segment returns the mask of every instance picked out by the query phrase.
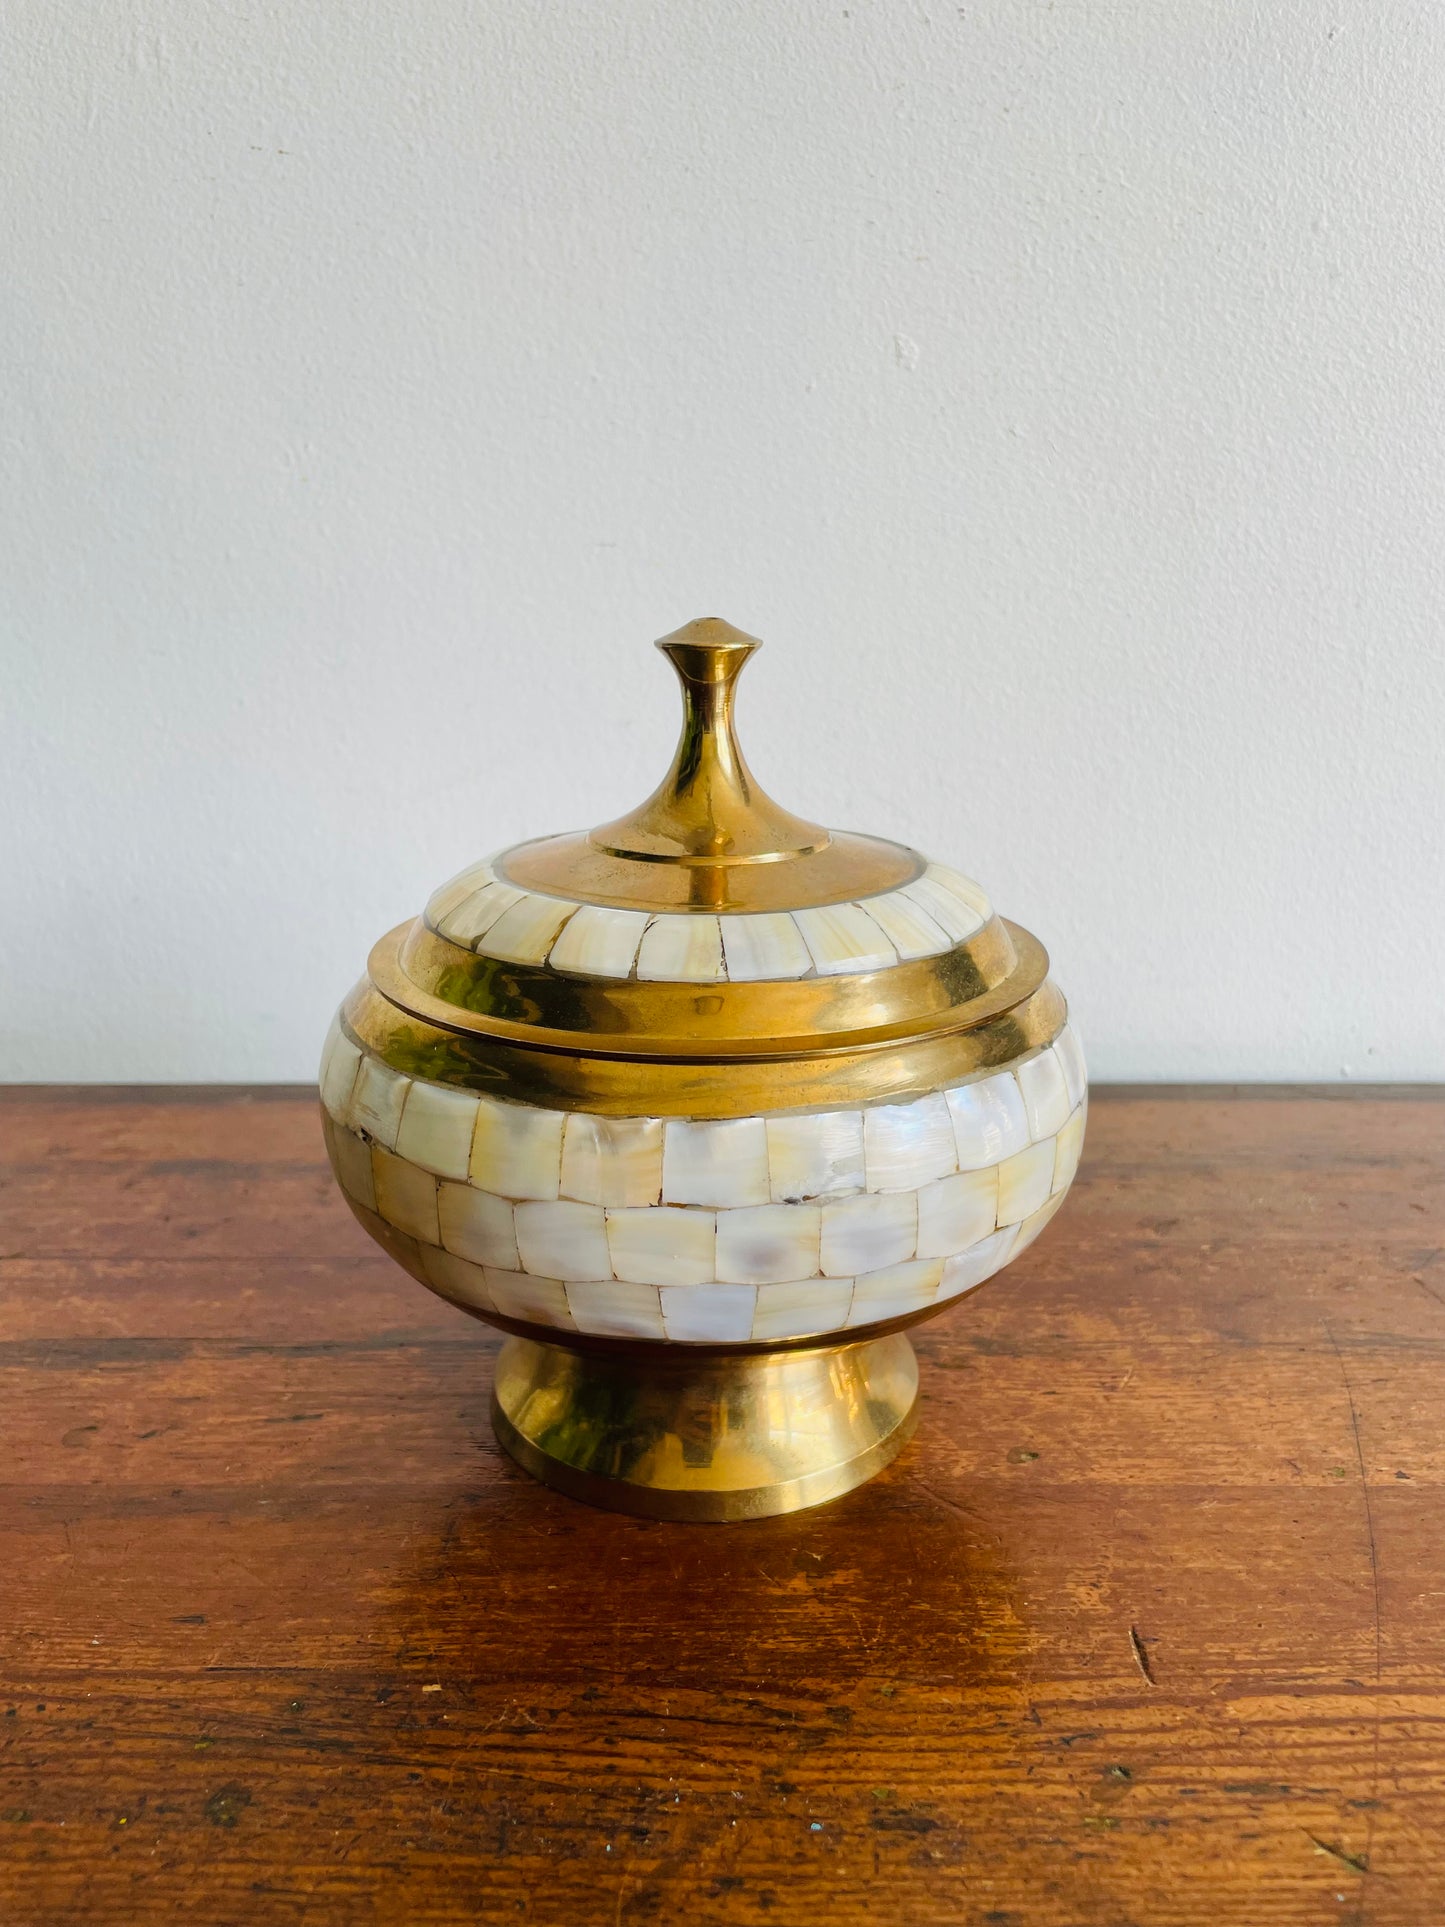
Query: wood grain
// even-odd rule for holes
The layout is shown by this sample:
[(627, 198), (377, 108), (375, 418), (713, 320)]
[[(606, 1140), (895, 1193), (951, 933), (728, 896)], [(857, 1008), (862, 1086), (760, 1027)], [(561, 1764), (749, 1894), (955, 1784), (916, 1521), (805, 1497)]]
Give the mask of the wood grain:
[(367, 1245), (324, 1173), (314, 1099), (291, 1091), (0, 1093), (0, 1399), (5, 1421), (0, 1563), (0, 1918), (10, 1927), (71, 1923), (428, 1922), (978, 1923), (978, 1927), (1287, 1927), (1434, 1923), (1445, 1916), (1445, 1113), (1441, 1092), (1149, 1091), (1100, 1092), (1072, 1203), (1007, 1278), (921, 1332), (925, 1407), (915, 1443), (877, 1482), (816, 1513), (729, 1528), (680, 1527), (591, 1512), (533, 1484), (500, 1455), (486, 1421), (493, 1338), (426, 1294)]

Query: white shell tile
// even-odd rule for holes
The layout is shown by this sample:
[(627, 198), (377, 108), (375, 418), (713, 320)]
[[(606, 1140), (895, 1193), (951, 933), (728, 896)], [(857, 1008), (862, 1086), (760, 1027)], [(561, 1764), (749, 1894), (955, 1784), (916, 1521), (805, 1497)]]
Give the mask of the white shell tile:
[(362, 1056), (361, 1052), (341, 1030), (339, 1022), (333, 1021), (323, 1053), (319, 1079), (319, 1091), (324, 1108), (334, 1117), (343, 1118), (347, 1113), (348, 1104)]
[(943, 953), (952, 947), (952, 941), (946, 932), (926, 910), (899, 891), (892, 891), (878, 897), (866, 899), (865, 908), (893, 945), (900, 962)]
[(806, 1199), (847, 1194), (862, 1189), (865, 1182), (863, 1119), (861, 1110), (774, 1116), (766, 1118), (767, 1151), (771, 1197), (776, 1202), (794, 1202)]
[(794, 918), (787, 912), (724, 916), (719, 919), (728, 979), (732, 981), (787, 980), (807, 974), (813, 968), (812, 957)]
[(942, 1277), (943, 1265), (941, 1259), (906, 1263), (856, 1278), (847, 1324), (851, 1328), (899, 1317), (934, 1303)]
[(439, 887), (427, 901), (425, 913), (426, 921), (437, 930), (467, 899), (496, 878), (489, 859), (471, 865)]
[(439, 1291), (452, 1300), (484, 1310), (494, 1309), (493, 1300), (486, 1286), (484, 1271), (480, 1265), (429, 1245), (420, 1246), (422, 1270), (430, 1283)]
[(485, 1267), (485, 1282), (498, 1312), (516, 1320), (562, 1328), (572, 1328), (573, 1322), (564, 1286), (560, 1280), (536, 1277)]
[(533, 1274), (571, 1279), (593, 1280), (609, 1278), (611, 1270), (603, 1207), (567, 1200), (518, 1202), (514, 1209), (515, 1231), (522, 1269)]
[(957, 1170), (957, 1151), (949, 1106), (940, 1092), (902, 1104), (872, 1106), (863, 1111), (866, 1177), (869, 1191), (908, 1190)]
[(696, 1121), (669, 1118), (664, 1125), (663, 1196), (668, 1203), (726, 1207), (768, 1203), (769, 1199), (767, 1132), (763, 1118), (754, 1116), (736, 1119)]
[(917, 1239), (917, 1194), (912, 1191), (880, 1194), (867, 1193), (821, 1206), (820, 1267), (828, 1277), (856, 1276), (913, 1257)]
[(980, 1241), (969, 1249), (946, 1261), (937, 1297), (939, 1302), (954, 1298), (982, 1283), (1000, 1269), (1011, 1257), (1018, 1233), (1017, 1227), (1009, 1226)]
[(421, 1241), (435, 1245), (440, 1243), (436, 1177), (375, 1143), (372, 1147), (373, 1181), (378, 1215), (403, 1232)]
[(1087, 1075), (1083, 1051), (1076, 1031), (1072, 1024), (1067, 1024), (1053, 1045), (1064, 1074), (1071, 1107), (1076, 1107), (1083, 1101), (1087, 1088)]
[(705, 915), (667, 914), (654, 916), (643, 934), (637, 961), (638, 980), (658, 981), (715, 982), (723, 976), (722, 943), (718, 917)]
[(484, 1097), (478, 1099), (478, 1115), (469, 1170), (472, 1181), (483, 1189), (514, 1199), (554, 1199), (559, 1195), (561, 1152), (565, 1113)]
[(846, 903), (797, 911), (793, 913), (818, 973), (823, 976), (867, 971), (891, 967), (898, 959), (893, 945), (861, 905)]
[(1076, 1172), (1084, 1140), (1086, 1107), (1082, 1104), (1071, 1113), (1055, 1141), (1055, 1158), (1051, 1190), (1054, 1194), (1061, 1192), (1071, 1184)]
[(752, 1285), (718, 1283), (713, 1285), (664, 1287), (660, 1294), (666, 1334), (669, 1340), (687, 1342), (737, 1343), (746, 1342), (751, 1338), (757, 1292)]
[(1030, 1215), (1019, 1225), (1017, 1241), (1011, 1256), (1016, 1258), (1034, 1242), (1052, 1219), (1064, 1201), (1064, 1193), (1060, 1192), (1052, 1197), (1041, 1207)]
[(629, 976), (648, 918), (647, 912), (585, 904), (569, 919), (546, 959), (553, 969), (568, 973), (622, 979)]
[(507, 910), (522, 900), (524, 892), (504, 883), (494, 881), (483, 885), (438, 923), (440, 934), (459, 945), (471, 946), (489, 930)]
[(979, 883), (946, 865), (930, 862), (924, 874), (949, 892), (977, 914), (981, 921), (987, 921), (993, 914), (991, 903), (987, 893)]
[(998, 1177), (995, 1168), (956, 1174), (921, 1187), (918, 1193), (918, 1231), (917, 1254), (919, 1258), (949, 1258), (994, 1232), (998, 1200)]
[(853, 1293), (853, 1279), (812, 1279), (758, 1288), (751, 1337), (758, 1342), (822, 1333), (842, 1329), (846, 1326)]
[(720, 1210), (717, 1215), (716, 1275), (719, 1280), (739, 1284), (770, 1284), (806, 1278), (819, 1271), (820, 1207), (806, 1204), (769, 1204), (747, 1208)]
[(1045, 1140), (1003, 1162), (998, 1168), (999, 1195), (998, 1222), (1001, 1226), (1018, 1223), (1040, 1208), (1049, 1198), (1053, 1175), (1055, 1148), (1053, 1140)]
[(926, 874), (902, 888), (902, 894), (926, 912), (949, 936), (952, 943), (965, 941), (977, 933), (986, 920), (932, 877)]
[(600, 1335), (661, 1340), (666, 1337), (658, 1289), (653, 1285), (608, 1280), (569, 1282), (566, 1288), (569, 1306), (576, 1329)]
[(959, 1170), (974, 1170), (994, 1165), (1028, 1146), (1030, 1135), (1022, 1093), (1014, 1076), (1008, 1071), (949, 1090), (945, 1096), (952, 1117)]
[(1068, 1117), (1071, 1108), (1062, 1066), (1052, 1049), (1047, 1049), (1017, 1065), (1015, 1071), (1023, 1097), (1031, 1138), (1036, 1140), (1054, 1136)]
[(521, 1268), (514, 1228), (513, 1206), (509, 1200), (464, 1184), (443, 1182), (439, 1188), (438, 1213), (441, 1244), (449, 1251), (476, 1264), (483, 1264), (514, 1272)]
[(518, 963), (539, 964), (545, 960), (563, 926), (578, 907), (575, 903), (541, 895), (528, 894), (505, 910), (477, 943), (477, 949), (490, 957)]
[(372, 1169), (371, 1147), (362, 1139), (328, 1120), (327, 1139), (337, 1180), (346, 1194), (373, 1212), (377, 1209)]
[(561, 1192), (565, 1197), (607, 1206), (639, 1206), (659, 1203), (662, 1189), (663, 1125), (658, 1118), (610, 1118), (575, 1112), (567, 1116), (562, 1145)]
[(609, 1209), (606, 1214), (611, 1267), (617, 1278), (656, 1285), (711, 1283), (715, 1276), (716, 1212), (668, 1206), (653, 1207)]
[(393, 1071), (379, 1059), (368, 1055), (363, 1056), (342, 1122), (353, 1130), (360, 1131), (388, 1149), (393, 1149), (410, 1080)]
[(414, 1080), (405, 1100), (395, 1146), (399, 1155), (443, 1177), (466, 1179), (469, 1167), (472, 1141), (477, 1115), (477, 1100), (472, 1094)]

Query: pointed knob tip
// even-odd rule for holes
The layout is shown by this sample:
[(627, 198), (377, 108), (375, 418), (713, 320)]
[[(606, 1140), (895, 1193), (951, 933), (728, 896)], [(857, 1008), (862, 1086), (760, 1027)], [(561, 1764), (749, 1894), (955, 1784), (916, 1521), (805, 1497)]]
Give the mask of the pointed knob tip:
[(760, 639), (743, 632), (719, 617), (700, 617), (658, 640), (655, 646), (680, 666), (685, 661), (691, 666), (710, 661), (716, 670), (735, 671), (745, 659), (762, 646)]

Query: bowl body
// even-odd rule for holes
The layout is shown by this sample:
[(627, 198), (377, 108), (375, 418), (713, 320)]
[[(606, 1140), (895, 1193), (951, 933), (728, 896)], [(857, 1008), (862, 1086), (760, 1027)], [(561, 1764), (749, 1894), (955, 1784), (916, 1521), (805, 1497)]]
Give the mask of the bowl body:
[(320, 1077), (326, 1136), (336, 1178), (358, 1218), (415, 1277), (449, 1301), (506, 1329), (555, 1340), (621, 1340), (661, 1346), (776, 1346), (872, 1332), (928, 1315), (993, 1276), (1030, 1244), (1061, 1205), (1077, 1167), (1086, 1119), (1085, 1063), (1074, 1030), (1066, 1022), (1049, 1043), (940, 1087), (836, 1108), (769, 1108), (729, 1117), (662, 1115), (649, 1106), (650, 1067), (635, 1064), (634, 1110), (606, 1114), (494, 1096), (407, 1073), (407, 1051), (369, 1048), (340, 1014), (327, 1039)]

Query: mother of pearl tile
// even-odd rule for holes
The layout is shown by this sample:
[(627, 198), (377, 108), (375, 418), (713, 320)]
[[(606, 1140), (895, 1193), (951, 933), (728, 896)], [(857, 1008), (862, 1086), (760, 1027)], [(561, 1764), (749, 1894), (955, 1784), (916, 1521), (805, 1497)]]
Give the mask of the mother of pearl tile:
[(393, 1149), (410, 1080), (395, 1072), (380, 1059), (367, 1054), (362, 1058), (342, 1122), (389, 1149)]
[(964, 1252), (946, 1260), (937, 1297), (940, 1302), (956, 1297), (980, 1284), (1000, 1269), (1011, 1257), (1018, 1233), (1017, 1226), (1008, 1226), (979, 1241)]
[(622, 979), (628, 977), (643, 933), (649, 920), (647, 912), (585, 904), (569, 919), (546, 958), (551, 968), (560, 972)]
[(666, 1334), (669, 1340), (685, 1342), (744, 1343), (751, 1338), (757, 1292), (751, 1285), (718, 1283), (713, 1285), (663, 1287), (660, 1295)]
[(484, 885), (467, 898), (438, 923), (440, 934), (452, 942), (467, 946), (475, 944), (505, 912), (522, 899), (525, 893), (498, 880)]
[(521, 1269), (514, 1228), (513, 1205), (509, 1200), (465, 1184), (443, 1182), (439, 1187), (438, 1214), (441, 1244), (448, 1250), (476, 1264), (484, 1264), (510, 1271)]
[(765, 1120), (770, 1189), (774, 1202), (795, 1202), (811, 1198), (845, 1194), (863, 1189), (865, 1179), (862, 1111), (835, 1112), (770, 1116)]
[(996, 1222), (998, 1199), (998, 1177), (995, 1168), (955, 1174), (921, 1187), (918, 1193), (918, 1231), (917, 1254), (919, 1258), (949, 1258), (993, 1232)]
[(767, 1134), (764, 1119), (757, 1116), (722, 1120), (667, 1119), (664, 1128), (663, 1195), (668, 1203), (724, 1207), (763, 1204), (769, 1201)]
[(820, 1214), (818, 1205), (796, 1204), (769, 1204), (746, 1208), (720, 1210), (717, 1215), (716, 1275), (719, 1280), (739, 1284), (779, 1283), (809, 1277), (819, 1270)]
[(712, 982), (723, 977), (722, 943), (718, 917), (706, 915), (663, 914), (652, 917), (643, 935), (637, 959), (637, 978), (646, 981)]
[(433, 1175), (410, 1163), (378, 1144), (372, 1144), (373, 1181), (378, 1214), (391, 1225), (414, 1238), (435, 1245), (439, 1244), (437, 1181)]
[(514, 1208), (515, 1231), (522, 1268), (529, 1273), (571, 1279), (598, 1280), (612, 1275), (603, 1207), (568, 1200), (518, 1202)]
[(1065, 1190), (1074, 1179), (1084, 1140), (1086, 1107), (1081, 1103), (1071, 1114), (1055, 1140), (1055, 1161), (1051, 1189), (1054, 1194)]
[(802, 1280), (758, 1288), (751, 1337), (756, 1342), (831, 1332), (845, 1327), (853, 1293), (852, 1278)]
[(545, 896), (528, 894), (507, 908), (478, 941), (476, 948), (489, 957), (518, 963), (539, 964), (545, 960), (563, 926), (578, 907), (575, 903)]
[(666, 1337), (658, 1289), (652, 1285), (609, 1280), (568, 1282), (566, 1290), (573, 1321), (578, 1330), (600, 1335), (661, 1340)]
[(1087, 1077), (1084, 1056), (1076, 1030), (1071, 1023), (1066, 1025), (1053, 1045), (1063, 1071), (1071, 1106), (1075, 1107), (1081, 1103), (1087, 1088)]
[(1018, 1238), (1010, 1257), (1017, 1257), (1034, 1242), (1052, 1219), (1064, 1201), (1065, 1193), (1059, 1192), (1026, 1218), (1018, 1227)]
[(892, 967), (898, 961), (896, 949), (861, 904), (846, 903), (800, 910), (793, 913), (819, 976), (852, 973)]
[(1023, 1097), (1031, 1138), (1038, 1139), (1054, 1136), (1068, 1117), (1071, 1108), (1062, 1066), (1053, 1049), (1046, 1049), (1014, 1067)]
[(730, 981), (787, 980), (807, 974), (813, 967), (811, 955), (793, 916), (785, 912), (723, 916), (719, 919), (727, 973)]
[(919, 905), (897, 890), (878, 897), (866, 899), (865, 908), (893, 945), (900, 960), (905, 961), (943, 953), (952, 947), (952, 940), (939, 924)]
[(328, 1116), (324, 1121), (326, 1141), (337, 1180), (346, 1194), (372, 1211), (376, 1209), (370, 1145), (363, 1139), (338, 1125)]
[(716, 1212), (660, 1205), (655, 1207), (608, 1209), (605, 1217), (612, 1270), (618, 1278), (656, 1285), (693, 1284), (713, 1281), (715, 1274)]
[(935, 1302), (943, 1271), (941, 1259), (906, 1263), (856, 1278), (847, 1324), (851, 1328), (902, 1316)]
[(915, 1191), (880, 1194), (866, 1193), (821, 1206), (820, 1269), (829, 1277), (854, 1276), (913, 1257), (917, 1239), (917, 1196)]
[(957, 1170), (957, 1149), (949, 1106), (940, 1092), (904, 1104), (871, 1106), (863, 1111), (865, 1160), (868, 1190), (887, 1191), (909, 1189)]
[(422, 1269), (427, 1279), (437, 1290), (450, 1299), (483, 1310), (494, 1310), (492, 1297), (486, 1286), (485, 1273), (481, 1265), (428, 1245), (420, 1246)]
[(361, 1059), (362, 1053), (342, 1031), (338, 1020), (333, 1020), (323, 1052), (319, 1077), (319, 1090), (323, 1106), (334, 1117), (344, 1117)]
[(516, 1320), (568, 1329), (573, 1327), (572, 1315), (568, 1305), (565, 1287), (561, 1281), (499, 1270), (489, 1266), (484, 1269), (486, 1286), (499, 1313)]
[(929, 862), (925, 874), (976, 913), (982, 921), (986, 921), (994, 914), (987, 892), (976, 881), (943, 864)]
[(444, 1178), (466, 1179), (477, 1112), (477, 1099), (470, 1093), (413, 1080), (405, 1100), (395, 1146), (398, 1154)]
[(925, 875), (902, 887), (901, 893), (922, 909), (948, 934), (952, 943), (964, 942), (981, 930), (986, 919), (929, 875)]
[(972, 1170), (994, 1165), (1026, 1147), (1031, 1137), (1022, 1093), (1012, 1073), (1006, 1071), (947, 1091), (944, 1095), (952, 1117), (959, 1169)]
[(485, 860), (471, 865), (439, 887), (428, 899), (425, 910), (425, 919), (433, 929), (439, 929), (443, 922), (469, 898), (488, 883), (496, 880), (490, 860)]
[(1019, 1223), (1044, 1205), (1050, 1194), (1054, 1169), (1055, 1147), (1052, 1138), (1036, 1144), (1006, 1160), (998, 1168), (999, 1195), (998, 1222), (1000, 1226)]
[(481, 1188), (512, 1199), (554, 1199), (559, 1195), (561, 1152), (565, 1113), (483, 1097), (478, 1100), (478, 1114), (469, 1168), (471, 1180)]
[(663, 1126), (660, 1118), (610, 1118), (584, 1113), (567, 1115), (562, 1145), (561, 1190), (563, 1196), (606, 1206), (641, 1206), (660, 1202), (662, 1186)]

